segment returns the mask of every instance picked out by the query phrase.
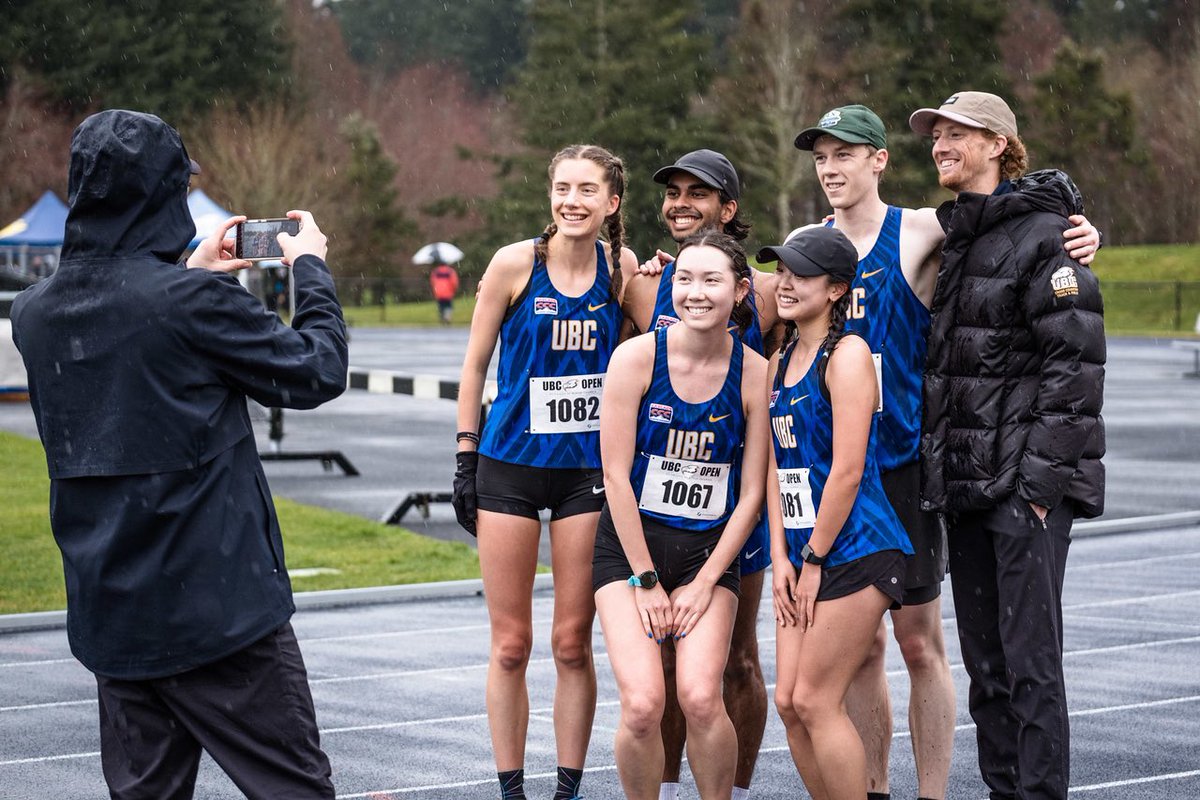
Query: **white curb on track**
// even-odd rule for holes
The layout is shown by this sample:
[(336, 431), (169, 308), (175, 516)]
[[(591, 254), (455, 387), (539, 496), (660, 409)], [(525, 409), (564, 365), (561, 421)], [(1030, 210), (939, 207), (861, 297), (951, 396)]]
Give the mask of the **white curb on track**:
[[(351, 589), (299, 592), (293, 596), (298, 610), (331, 608), (445, 598), (480, 596), (483, 592), (482, 580), (476, 579)], [(1200, 525), (1200, 511), (1194, 511), (1107, 520), (1086, 521), (1075, 524), (1072, 529), (1072, 538), (1083, 538)], [(66, 628), (66, 611), (50, 611), (19, 614), (0, 615), (0, 633), (56, 629)], [(551, 573), (542, 573), (535, 576), (534, 591), (552, 590), (553, 580)]]

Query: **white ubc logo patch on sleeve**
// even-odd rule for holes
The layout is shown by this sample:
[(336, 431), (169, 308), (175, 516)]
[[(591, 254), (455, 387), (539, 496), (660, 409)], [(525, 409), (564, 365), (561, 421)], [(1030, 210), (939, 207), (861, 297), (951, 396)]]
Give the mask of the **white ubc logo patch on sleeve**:
[(1053, 292), (1056, 298), (1079, 295), (1078, 282), (1074, 268), (1069, 266), (1064, 266), (1053, 273), (1051, 277), (1051, 284)]

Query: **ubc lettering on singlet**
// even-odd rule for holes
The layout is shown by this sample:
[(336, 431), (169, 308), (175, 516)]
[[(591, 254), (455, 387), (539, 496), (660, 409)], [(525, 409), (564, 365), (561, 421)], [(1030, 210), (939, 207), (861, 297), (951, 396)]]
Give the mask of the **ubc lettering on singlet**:
[(622, 315), (618, 302), (611, 296), (611, 281), (604, 243), (597, 242), (596, 278), (588, 292), (573, 298), (557, 291), (549, 277), (545, 264), (535, 260), (527, 288), (509, 309), (502, 325), (498, 378), (498, 394), (485, 424), (479, 451), (487, 457), (509, 463), (548, 468), (599, 468), (599, 407), (608, 363), (617, 342)]
[[(811, 536), (820, 507), (822, 495), (832, 467), (833, 449), (833, 415), (831, 406), (821, 389), (820, 366), (829, 356), (822, 350), (799, 381), (790, 387), (783, 382), (794, 349), (794, 343), (783, 350), (770, 397), (770, 410), (773, 445), (776, 457), (784, 529), (790, 558), (798, 567), (802, 563), (800, 552)], [(828, 554), (827, 566), (843, 564), (881, 550), (898, 549), (908, 554), (913, 553), (908, 537), (883, 491), (876, 459), (877, 434), (880, 416), (873, 414), (862, 480), (851, 511)]]
[[(677, 311), (673, 305), (672, 292), (673, 277), (676, 263), (672, 261), (666, 265), (661, 275), (649, 329), (653, 331), (676, 324), (680, 319)], [(756, 304), (751, 302), (754, 324), (741, 334), (741, 341), (760, 355), (765, 355), (765, 346)], [(751, 290), (753, 293), (753, 270), (751, 270)]]
[(734, 338), (729, 367), (721, 388), (711, 400), (695, 404), (682, 401), (671, 386), (667, 355), (668, 326), (655, 332), (655, 358), (651, 383), (638, 408), (636, 446), (631, 476), (640, 512), (674, 527), (690, 530), (707, 530), (726, 521), (736, 502), (745, 429), (745, 421), (741, 393), (743, 344)]
[(846, 327), (862, 336), (876, 357), (876, 372), (881, 394), (876, 409), (882, 412), (877, 456), (880, 470), (885, 472), (916, 461), (918, 457), (922, 408), (922, 380), (930, 323), (930, 313), (913, 291), (902, 271), (899, 250), (902, 209), (889, 205), (883, 225), (871, 250), (859, 263), (856, 276), (851, 286), (851, 304)]

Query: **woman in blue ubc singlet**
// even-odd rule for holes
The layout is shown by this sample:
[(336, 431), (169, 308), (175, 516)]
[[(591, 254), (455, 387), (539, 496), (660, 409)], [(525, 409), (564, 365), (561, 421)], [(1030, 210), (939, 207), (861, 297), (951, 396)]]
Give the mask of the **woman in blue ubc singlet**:
[[(476, 535), (491, 629), (487, 703), (493, 750), (504, 799), (524, 799), (523, 770), (529, 703), (525, 677), (532, 641), (532, 593), (541, 529), (538, 510), (549, 509), (554, 593), (552, 648), (558, 677), (553, 710), (559, 772), (556, 800), (577, 796), (594, 714), (597, 689), (590, 642), (595, 611), (590, 584), (590, 563), (598, 514), (605, 498), (599, 446), (599, 404), (609, 362), (623, 321), (619, 300), (622, 270), (631, 275), (638, 262), (631, 251), (622, 247), (621, 195), (624, 191), (624, 167), (617, 157), (597, 146), (573, 145), (556, 154), (549, 167), (552, 222), (538, 238), (504, 246), (494, 255), (481, 284), (463, 367), (458, 404), (459, 449), (453, 501), (461, 525)], [(497, 396), (481, 434), (479, 430), (482, 392), (498, 335), (501, 339)], [(603, 228), (609, 244), (597, 240)]]
[(772, 359), (770, 405), (773, 447), (770, 465), (776, 479), (769, 482), (774, 606), (778, 624), (776, 704), (785, 726), (791, 754), (811, 795), (820, 800), (863, 799), (868, 791), (863, 744), (845, 709), (844, 699), (851, 681), (868, 654), (884, 611), (901, 603), (907, 555), (913, 553), (906, 533), (884, 493), (875, 458), (878, 386), (872, 354), (863, 339), (844, 328), (859, 257), (851, 241), (837, 228), (813, 227), (801, 231), (786, 244), (761, 250), (759, 261), (778, 261), (776, 295), (780, 315), (788, 324), (790, 342)]
[(754, 323), (746, 258), (737, 241), (723, 233), (701, 232), (682, 242), (673, 277), (673, 300), (681, 321), (631, 339), (614, 353), (601, 409), (601, 444), (608, 501), (600, 517), (593, 562), (596, 603), (621, 700), (621, 716), (615, 743), (617, 766), (626, 797), (636, 800), (657, 800), (665, 761), (660, 726), (666, 696), (659, 643), (671, 638), (675, 645), (677, 698), (687, 723), (687, 751), (701, 798), (730, 798), (737, 758), (736, 735), (723, 703), (722, 682), (737, 605), (738, 552), (758, 517), (763, 499), (769, 443), (765, 360), (728, 330), (731, 317), (740, 327)]

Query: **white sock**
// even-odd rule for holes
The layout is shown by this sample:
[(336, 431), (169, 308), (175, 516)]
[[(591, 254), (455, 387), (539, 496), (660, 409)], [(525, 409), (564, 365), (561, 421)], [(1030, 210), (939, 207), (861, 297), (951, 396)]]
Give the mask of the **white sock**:
[(660, 791), (659, 800), (678, 800), (680, 785), (678, 782), (663, 782), (660, 786)]
[(731, 800), (749, 800), (750, 794), (750, 789), (735, 786), (732, 791)]

